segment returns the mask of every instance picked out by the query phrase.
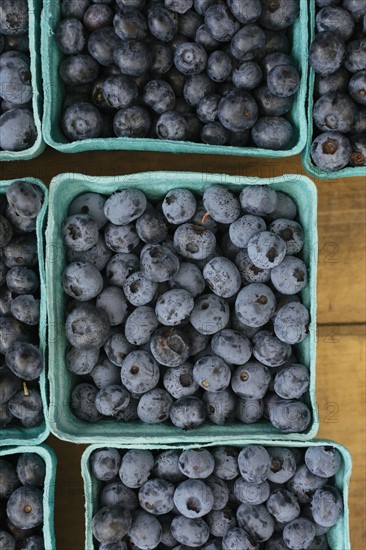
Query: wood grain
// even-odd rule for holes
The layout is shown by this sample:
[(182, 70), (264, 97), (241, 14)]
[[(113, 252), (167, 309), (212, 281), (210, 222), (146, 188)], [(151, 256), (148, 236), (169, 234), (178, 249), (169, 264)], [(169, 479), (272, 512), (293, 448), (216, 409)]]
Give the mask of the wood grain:
[[(319, 240), (318, 299), (318, 324), (317, 399), (319, 404), (320, 420), (319, 437), (334, 439), (348, 447), (353, 457), (353, 471), (350, 494), (352, 550), (366, 550), (366, 491), (365, 487), (366, 423), (365, 401), (366, 371), (365, 341), (366, 305), (365, 283), (366, 279), (366, 178), (349, 178), (344, 180), (316, 181), (319, 199), (318, 218)], [(31, 176), (39, 178), (48, 184), (52, 177), (63, 172), (79, 172), (96, 176), (113, 175), (144, 171), (169, 170), (235, 174), (239, 176), (275, 177), (284, 174), (304, 174), (299, 157), (284, 159), (263, 159), (162, 154), (143, 152), (94, 152), (72, 155), (61, 154), (48, 148), (41, 157), (32, 161), (0, 164), (0, 180)], [(80, 473), (80, 457), (85, 447), (62, 442), (51, 436), (47, 443), (56, 450), (58, 458), (55, 521), (58, 550), (82, 550), (84, 546), (84, 512), (83, 489)]]

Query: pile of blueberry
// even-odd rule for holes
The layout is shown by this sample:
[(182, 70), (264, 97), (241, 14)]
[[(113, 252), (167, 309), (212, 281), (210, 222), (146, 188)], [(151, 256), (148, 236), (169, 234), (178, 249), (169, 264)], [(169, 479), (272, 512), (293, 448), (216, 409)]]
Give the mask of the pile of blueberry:
[(22, 151), (29, 148), (34, 144), (37, 133), (33, 117), (32, 106), (32, 99), (33, 93), (31, 80), (30, 59), (28, 36), (28, 0), (1, 0), (0, 5), (0, 150), (13, 151)]
[(35, 427), (43, 421), (43, 410), (38, 381), (43, 368), (43, 362), (39, 347), (40, 285), (39, 281), (36, 227), (37, 216), (41, 209), (44, 197), (41, 189), (25, 181), (16, 181), (7, 188), (5, 195), (0, 195), (0, 356), (0, 428), (17, 423), (27, 428)]
[(250, 444), (240, 448), (219, 446), (219, 447), (182, 450), (175, 449), (161, 452), (134, 449), (126, 451), (109, 448), (96, 450), (90, 457), (90, 469), (94, 478), (102, 482), (99, 493), (99, 509), (92, 519), (92, 530), (96, 547), (100, 550), (116, 550), (139, 549), (143, 550), (200, 548), (206, 550), (329, 550), (326, 533), (340, 520), (343, 509), (343, 498), (334, 485), (334, 477), (340, 468), (342, 459), (337, 449), (330, 446), (317, 446), (306, 448), (265, 447)]
[(66, 353), (66, 367), (79, 378), (71, 396), (71, 407), (77, 417), (90, 423), (107, 417), (122, 421), (140, 420), (151, 424), (169, 421), (183, 429), (197, 428), (207, 420), (219, 425), (234, 422), (254, 423), (263, 418), (269, 420), (275, 428), (285, 433), (305, 431), (312, 420), (307, 402), (310, 375), (308, 365), (299, 364), (295, 353), (297, 345), (308, 337), (309, 312), (302, 302), (300, 293), (308, 284), (307, 266), (300, 257), (304, 242), (303, 228), (295, 219), (298, 209), (290, 197), (267, 186), (247, 186), (237, 195), (220, 185), (212, 185), (197, 199), (188, 189), (173, 189), (162, 200), (153, 206), (138, 189), (124, 189), (106, 197), (96, 193), (83, 193), (72, 202), (62, 229), (68, 262), (62, 277), (63, 288), (69, 299), (66, 308), (65, 332), (70, 345)]
[(251, 146), (278, 150), (288, 148), (293, 140), (295, 131), (288, 117), (300, 83), (300, 76), (290, 55), (291, 43), (290, 30), (300, 11), (300, 0), (277, 0), (273, 2), (262, 0), (142, 0), (62, 0), (62, 18), (56, 33), (58, 45), (64, 56), (59, 68), (60, 77), (65, 86), (61, 123), (64, 134), (71, 141), (102, 137), (154, 138), (168, 140), (187, 140), (214, 145)]
[(331, 171), (339, 170), (347, 166), (366, 166), (366, 0), (315, 0), (318, 7), (316, 18), (316, 35), (310, 47), (310, 63), (316, 73), (315, 86), (315, 102), (313, 110), (313, 120), (316, 136), (311, 147), (311, 156), (315, 164), (322, 170)]
[(6, 458), (0, 457), (0, 548), (6, 550), (44, 550), (44, 542), (42, 533), (43, 523), (43, 492), (46, 469), (43, 459), (37, 453), (25, 453), (18, 455), (7, 455)]

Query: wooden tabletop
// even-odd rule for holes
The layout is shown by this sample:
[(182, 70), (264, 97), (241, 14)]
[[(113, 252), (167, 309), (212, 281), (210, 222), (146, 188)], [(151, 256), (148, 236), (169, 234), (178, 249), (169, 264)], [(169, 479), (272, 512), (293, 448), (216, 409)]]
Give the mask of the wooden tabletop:
[[(366, 178), (348, 178), (344, 180), (316, 181), (319, 197), (318, 223), (319, 229), (318, 302), (317, 396), (320, 424), (318, 436), (336, 440), (349, 448), (353, 457), (353, 472), (350, 493), (350, 515), (352, 550), (366, 550), (366, 487), (365, 483), (366, 463), (366, 355), (365, 351), (366, 331)], [(41, 157), (32, 161), (0, 164), (0, 180), (33, 176), (48, 184), (53, 176), (63, 172), (76, 172), (99, 176), (114, 175), (153, 170), (167, 170), (223, 173), (262, 177), (272, 177), (284, 174), (305, 174), (299, 157), (279, 160), (193, 155), (179, 155), (138, 152), (95, 152), (72, 155), (66, 155), (47, 149)], [(84, 507), (83, 488), (80, 472), (80, 457), (85, 447), (62, 442), (52, 436), (47, 440), (58, 456), (55, 521), (57, 550), (84, 550)]]

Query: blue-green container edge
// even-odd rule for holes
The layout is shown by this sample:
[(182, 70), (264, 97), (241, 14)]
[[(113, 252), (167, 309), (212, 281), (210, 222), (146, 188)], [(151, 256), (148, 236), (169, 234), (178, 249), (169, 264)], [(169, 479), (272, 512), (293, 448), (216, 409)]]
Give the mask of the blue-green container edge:
[(51, 69), (54, 65), (58, 68), (60, 54), (53, 56), (56, 46), (53, 42), (54, 27), (59, 15), (59, 4), (51, 0), (44, 0), (43, 8), (41, 16), (41, 46), (42, 72), (44, 87), (44, 112), (42, 128), (44, 139), (49, 146), (61, 152), (68, 153), (74, 153), (95, 150), (129, 150), (154, 151), (176, 153), (208, 154), (276, 158), (288, 157), (301, 153), (306, 144), (307, 130), (306, 111), (305, 107), (308, 79), (308, 10), (307, 1), (301, 1), (300, 6), (300, 15), (295, 24), (294, 31), (293, 50), (300, 52), (296, 56), (301, 75), (301, 83), (292, 112), (292, 122), (298, 126), (299, 135), (296, 143), (290, 149), (277, 151), (251, 147), (216, 146), (199, 143), (142, 138), (101, 138), (70, 142), (63, 136), (63, 141), (53, 138), (55, 122), (59, 128), (59, 122), (54, 115), (56, 93), (53, 89), (59, 85), (57, 70)]
[(45, 550), (56, 550), (56, 544), (54, 528), (55, 488), (56, 479), (57, 459), (56, 455), (50, 447), (46, 445), (33, 446), (27, 445), (20, 445), (18, 446), (9, 446), (0, 448), (0, 457), (2, 457), (22, 453), (36, 453), (43, 459), (46, 465), (46, 473), (43, 492), (43, 513), (44, 517), (43, 522), (43, 533), (45, 546)]
[(94, 550), (93, 540), (91, 526), (91, 522), (93, 515), (97, 510), (96, 505), (97, 503), (99, 483), (93, 479), (89, 467), (89, 459), (92, 453), (99, 448), (107, 447), (115, 447), (119, 449), (145, 449), (152, 450), (177, 449), (182, 448), (182, 449), (217, 446), (223, 443), (228, 446), (241, 447), (245, 445), (259, 443), (265, 446), (278, 446), (291, 448), (298, 447), (306, 448), (312, 446), (329, 445), (334, 447), (341, 453), (343, 464), (343, 470), (336, 477), (336, 486), (342, 493), (344, 505), (342, 519), (329, 532), (329, 540), (332, 550), (350, 550), (349, 510), (348, 503), (348, 497), (350, 480), (352, 469), (352, 458), (350, 452), (342, 445), (333, 441), (324, 439), (315, 439), (311, 441), (304, 442), (294, 441), (280, 441), (276, 440), (260, 441), (253, 439), (237, 439), (230, 441), (213, 441), (202, 445), (198, 444), (183, 445), (185, 444), (170, 445), (160, 444), (152, 445), (148, 443), (123, 445), (109, 441), (106, 445), (91, 445), (84, 452), (81, 459), (81, 471), (84, 484), (85, 502), (85, 550)]
[[(115, 177), (93, 177), (80, 174), (62, 174), (53, 179), (50, 186), (48, 225), (46, 232), (47, 252), (46, 277), (48, 293), (49, 343), (49, 359), (50, 403), (49, 416), (51, 432), (60, 439), (76, 443), (102, 443), (108, 436), (116, 438), (118, 432), (120, 444), (139, 438), (153, 442), (206, 442), (211, 440), (213, 436), (230, 439), (237, 437), (245, 437), (308, 440), (314, 438), (318, 430), (319, 423), (315, 392), (316, 370), (316, 279), (318, 246), (317, 233), (317, 191), (314, 183), (306, 176), (290, 175), (268, 179), (241, 177), (239, 183), (236, 176), (179, 172), (147, 172)], [(64, 333), (59, 329), (64, 317), (62, 295), (61, 275), (58, 271), (58, 264), (64, 260), (59, 255), (64, 256), (62, 240), (58, 234), (58, 216), (61, 224), (62, 216), (66, 214), (60, 210), (60, 202), (71, 187), (74, 193), (70, 200), (81, 193), (89, 191), (109, 193), (124, 187), (139, 187), (149, 194), (146, 187), (147, 180), (155, 197), (164, 195), (171, 187), (187, 187), (199, 193), (202, 188), (217, 183), (223, 183), (232, 189), (239, 190), (245, 185), (265, 184), (277, 186), (282, 186), (281, 190), (290, 194), (294, 186), (291, 182), (296, 182), (298, 192), (310, 199), (311, 206), (308, 213), (309, 235), (309, 283), (307, 299), (311, 317), (309, 344), (305, 344), (306, 363), (310, 366), (310, 381), (309, 398), (313, 421), (307, 432), (300, 434), (282, 434), (275, 430), (263, 433), (263, 424), (256, 425), (255, 429), (243, 424), (233, 424), (222, 427), (218, 426), (205, 425), (194, 430), (185, 431), (172, 427), (157, 425), (116, 424), (106, 421), (95, 424), (82, 423), (73, 416), (69, 408), (70, 391), (65, 394), (64, 387), (67, 383), (71, 389), (74, 377), (66, 370), (64, 362), (64, 348), (67, 344)], [(88, 433), (98, 429), (102, 434)]]
[[(308, 105), (307, 110), (308, 124), (306, 145), (302, 153), (302, 162), (305, 169), (309, 174), (318, 179), (326, 179), (331, 180), (342, 179), (348, 177), (366, 177), (366, 167), (347, 167), (341, 170), (332, 172), (325, 171), (317, 167), (312, 161), (310, 152), (313, 140), (313, 117), (314, 95), (315, 72), (309, 65), (308, 94)], [(310, 0), (309, 15), (309, 47), (315, 35), (315, 23), (316, 13), (315, 0)]]
[(37, 241), (38, 264), (40, 285), (40, 302), (39, 345), (43, 360), (43, 371), (40, 377), (39, 383), (45, 417), (42, 424), (33, 428), (14, 427), (8, 428), (2, 428), (0, 431), (1, 438), (0, 443), (0, 448), (7, 445), (21, 445), (26, 443), (29, 445), (37, 445), (43, 442), (48, 436), (50, 432), (48, 417), (48, 393), (47, 364), (47, 298), (46, 285), (45, 262), (45, 234), (46, 216), (48, 208), (48, 189), (40, 180), (29, 177), (0, 181), (0, 193), (4, 194), (7, 187), (12, 183), (16, 181), (27, 181), (41, 188), (44, 194), (44, 201), (40, 212), (37, 217), (36, 229)]
[(0, 151), (0, 161), (8, 161), (29, 160), (38, 156), (44, 151), (45, 145), (42, 134), (42, 85), (40, 53), (40, 19), (41, 11), (40, 4), (41, 0), (28, 0), (29, 30), (29, 41), (30, 59), (31, 79), (33, 92), (32, 101), (34, 120), (37, 131), (37, 137), (35, 143), (29, 148), (23, 151)]

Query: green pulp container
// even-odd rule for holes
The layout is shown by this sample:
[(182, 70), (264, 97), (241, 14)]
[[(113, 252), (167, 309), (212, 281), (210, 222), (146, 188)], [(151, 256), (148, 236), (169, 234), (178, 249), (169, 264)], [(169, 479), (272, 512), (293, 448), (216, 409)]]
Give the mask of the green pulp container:
[[(49, 336), (50, 425), (51, 431), (59, 438), (76, 443), (100, 443), (109, 438), (113, 441), (123, 443), (130, 441), (148, 441), (152, 444), (161, 442), (174, 443), (178, 441), (203, 443), (226, 438), (245, 437), (263, 439), (279, 438), (305, 441), (315, 436), (318, 429), (318, 419), (315, 395), (316, 331), (316, 283), (317, 261), (317, 194), (315, 186), (308, 178), (297, 175), (286, 175), (282, 177), (267, 179), (198, 173), (172, 172), (152, 172), (113, 177), (94, 177), (78, 174), (61, 174), (51, 181), (48, 226), (46, 231), (47, 247), (47, 257), (46, 274), (48, 294)], [(149, 199), (156, 200), (162, 199), (168, 190), (181, 187), (190, 189), (198, 195), (213, 184), (223, 184), (230, 190), (238, 192), (246, 185), (269, 185), (290, 195), (297, 204), (300, 222), (304, 229), (305, 239), (303, 258), (309, 270), (309, 283), (302, 295), (304, 303), (310, 310), (311, 320), (309, 337), (298, 346), (300, 361), (310, 368), (310, 388), (308, 402), (312, 412), (312, 422), (306, 433), (285, 435), (278, 432), (268, 421), (247, 425), (238, 422), (221, 426), (206, 423), (197, 429), (184, 431), (172, 425), (163, 424), (151, 425), (140, 422), (120, 423), (106, 419), (92, 424), (80, 420), (73, 415), (69, 407), (70, 394), (77, 378), (65, 367), (65, 351), (68, 345), (64, 330), (64, 309), (66, 301), (62, 286), (62, 273), (66, 264), (66, 252), (62, 237), (62, 226), (71, 202), (82, 193), (91, 192), (110, 194), (117, 190), (127, 188), (137, 188), (143, 191)]]
[(31, 75), (31, 79), (33, 91), (32, 102), (34, 120), (37, 131), (37, 137), (34, 144), (29, 148), (23, 151), (10, 151), (0, 150), (0, 161), (9, 161), (28, 160), (37, 157), (43, 152), (45, 145), (42, 136), (42, 125), (41, 121), (42, 115), (42, 88), (41, 67), (40, 44), (40, 28), (41, 0), (28, 0), (29, 32), (30, 65)]
[(45, 550), (56, 550), (56, 543), (54, 529), (54, 519), (55, 499), (54, 495), (56, 474), (57, 460), (56, 456), (53, 450), (46, 445), (33, 446), (27, 445), (19, 445), (21, 446), (16, 446), (0, 448), (0, 457), (5, 459), (10, 458), (14, 455), (24, 453), (34, 453), (38, 455), (44, 460), (46, 467), (46, 473), (43, 491), (43, 529), (42, 533), (44, 538), (44, 546)]
[(100, 138), (69, 142), (61, 130), (60, 124), (64, 87), (58, 73), (58, 68), (63, 56), (57, 45), (56, 36), (56, 31), (61, 15), (61, 7), (60, 2), (53, 0), (44, 0), (44, 5), (41, 21), (41, 40), (42, 70), (44, 86), (44, 102), (43, 135), (47, 144), (61, 152), (72, 153), (94, 150), (134, 150), (168, 152), (244, 156), (278, 158), (299, 154), (305, 146), (307, 128), (305, 106), (307, 87), (308, 65), (308, 12), (307, 1), (300, 1), (300, 16), (295, 22), (291, 31), (292, 53), (295, 64), (301, 75), (301, 84), (290, 113), (290, 120), (295, 130), (293, 138), (288, 149), (279, 151), (250, 147), (217, 146), (184, 141), (173, 141), (145, 138)]
[[(47, 419), (48, 413), (48, 401), (47, 397), (48, 393), (48, 385), (46, 371), (47, 362), (46, 355), (47, 308), (46, 303), (45, 264), (44, 236), (46, 221), (46, 216), (48, 205), (48, 190), (41, 181), (33, 178), (22, 178), (23, 180), (31, 183), (41, 188), (44, 194), (44, 201), (40, 212), (37, 218), (36, 230), (38, 254), (39, 265), (40, 297), (39, 347), (43, 357), (43, 371), (39, 380), (39, 387), (43, 403), (45, 419), (40, 425), (32, 428), (25, 428), (20, 425), (10, 426), (0, 429), (0, 446), (11, 445), (21, 445), (23, 444), (36, 445), (44, 441), (49, 436), (49, 428)], [(15, 181), (19, 180), (0, 181), (0, 193), (5, 194), (8, 186)]]
[[(327, 536), (330, 547), (334, 550), (350, 550), (348, 494), (352, 465), (352, 460), (349, 451), (341, 445), (332, 441), (316, 439), (308, 442), (267, 440), (245, 439), (235, 439), (231, 441), (223, 441), (219, 438), (214, 438), (210, 443), (202, 445), (167, 445), (151, 444), (144, 442), (140, 444), (120, 445), (112, 441), (108, 441), (108, 447), (115, 447), (119, 449), (143, 449), (163, 451), (165, 449), (189, 448), (218, 446), (222, 444), (239, 448), (249, 444), (259, 444), (269, 447), (304, 448), (325, 445), (333, 446), (340, 452), (342, 459), (341, 467), (335, 478), (335, 485), (342, 495), (344, 504), (342, 516), (336, 525), (330, 529)], [(91, 527), (92, 516), (100, 509), (99, 502), (100, 489), (103, 484), (94, 477), (89, 466), (89, 459), (92, 453), (103, 446), (93, 445), (85, 450), (82, 456), (81, 465), (82, 476), (84, 481), (85, 505), (85, 550), (94, 550), (93, 537)]]
[[(315, 137), (313, 125), (314, 90), (315, 76), (314, 70), (309, 66), (308, 100), (308, 118), (307, 139), (305, 148), (302, 154), (302, 160), (304, 168), (309, 174), (318, 179), (325, 179), (332, 180), (341, 179), (347, 177), (366, 177), (366, 167), (346, 167), (342, 170), (331, 172), (323, 170), (315, 165), (311, 157), (311, 146)], [(315, 23), (316, 13), (317, 13), (315, 0), (309, 0), (309, 21), (310, 27), (309, 34), (310, 44), (315, 36)]]

